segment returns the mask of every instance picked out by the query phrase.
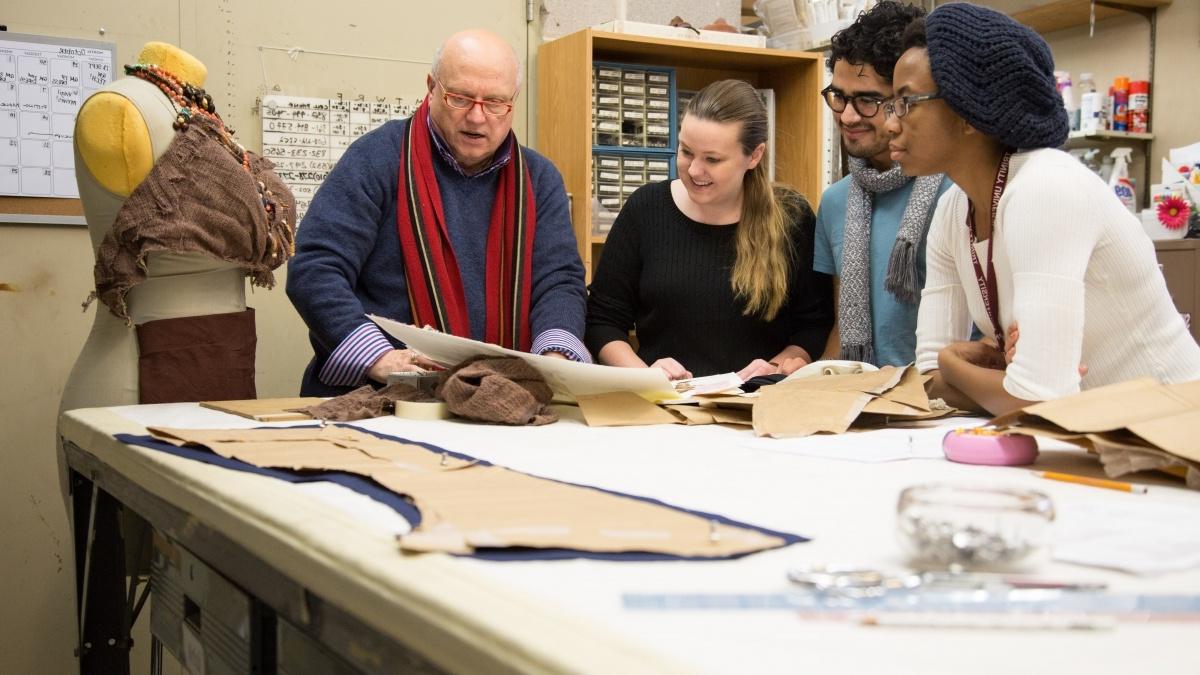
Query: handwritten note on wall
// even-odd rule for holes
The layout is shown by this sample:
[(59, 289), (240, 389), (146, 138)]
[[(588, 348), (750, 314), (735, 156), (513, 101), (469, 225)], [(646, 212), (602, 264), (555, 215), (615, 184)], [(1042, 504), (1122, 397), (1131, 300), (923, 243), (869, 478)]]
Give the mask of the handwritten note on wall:
[(27, 39), (48, 40), (34, 36), (0, 35), (0, 195), (72, 198), (79, 197), (74, 168), (73, 133), (76, 114), (85, 99), (112, 80), (113, 47), (83, 46), (82, 42), (69, 40), (34, 42)]
[(298, 223), (304, 215), (313, 196), (332, 168), (355, 139), (389, 121), (409, 117), (424, 97), (423, 93), (381, 101), (331, 99), (277, 95), (265, 96), (262, 101), (263, 154), (276, 165), (275, 171), (291, 189), (296, 199)]

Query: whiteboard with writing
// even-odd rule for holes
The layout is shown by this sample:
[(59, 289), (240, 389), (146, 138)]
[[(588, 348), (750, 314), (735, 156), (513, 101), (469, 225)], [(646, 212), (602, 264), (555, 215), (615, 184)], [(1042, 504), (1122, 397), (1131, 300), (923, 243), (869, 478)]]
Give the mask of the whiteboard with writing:
[(275, 164), (275, 171), (290, 188), (296, 200), (298, 224), (303, 217), (313, 196), (332, 168), (355, 139), (391, 120), (409, 117), (425, 97), (423, 92), (384, 100), (353, 100), (271, 95), (262, 98), (263, 155)]
[(109, 43), (28, 35), (0, 33), (0, 195), (69, 198), (79, 197), (74, 168), (73, 134), (76, 115), (84, 100), (113, 79), (115, 45)]

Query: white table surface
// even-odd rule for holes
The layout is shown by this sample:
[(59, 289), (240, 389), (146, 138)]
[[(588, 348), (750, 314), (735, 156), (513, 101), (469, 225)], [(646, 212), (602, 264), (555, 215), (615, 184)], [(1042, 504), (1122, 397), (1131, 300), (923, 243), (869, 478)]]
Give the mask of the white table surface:
[[(1124, 623), (1105, 631), (942, 629), (862, 626), (854, 622), (803, 619), (788, 610), (630, 610), (622, 606), (622, 594), (787, 593), (786, 571), (792, 566), (836, 563), (901, 570), (906, 562), (895, 538), (895, 505), (900, 490), (913, 484), (941, 481), (1033, 487), (1051, 495), (1063, 523), (1076, 513), (1147, 506), (1200, 509), (1200, 495), (1168, 480), (1148, 479), (1150, 494), (1137, 495), (1039, 479), (1023, 468), (965, 466), (935, 458), (873, 463), (798, 455), (787, 448), (846, 442), (819, 438), (771, 447), (746, 430), (716, 426), (586, 427), (575, 408), (561, 407), (562, 421), (534, 429), (488, 426), (456, 421), (420, 421), (384, 418), (357, 423), (362, 428), (433, 444), (533, 474), (640, 495), (812, 538), (809, 542), (729, 561), (612, 562), (592, 560), (493, 562), (440, 555), (401, 556), (387, 520), (330, 505), (329, 500), (281, 481), (227, 470), (116, 442), (113, 433), (143, 433), (145, 425), (221, 428), (263, 426), (252, 421), (186, 404), (76, 410), (63, 416), (63, 435), (150, 491), (203, 520), (310, 590), (350, 611), (381, 632), (423, 649), (441, 666), (455, 671), (599, 672), (1044, 673), (1200, 673), (1190, 649), (1200, 637), (1200, 623)], [(1026, 571), (1056, 578), (1104, 581), (1116, 593), (1200, 594), (1200, 568), (1147, 576), (1056, 562), (1045, 556)], [(1096, 459), (1059, 444), (1044, 451), (1035, 467), (1100, 475)], [(862, 433), (864, 443), (896, 443), (895, 433)], [(919, 450), (936, 432), (914, 432)], [(474, 646), (468, 652), (454, 647), (460, 639)]]

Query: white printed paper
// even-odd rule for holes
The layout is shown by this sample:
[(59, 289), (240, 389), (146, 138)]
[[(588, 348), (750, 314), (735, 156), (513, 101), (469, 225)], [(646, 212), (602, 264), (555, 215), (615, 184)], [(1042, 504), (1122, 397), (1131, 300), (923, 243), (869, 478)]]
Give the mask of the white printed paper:
[(1120, 570), (1141, 575), (1154, 575), (1190, 569), (1200, 565), (1200, 530), (1195, 523), (1195, 508), (1157, 501), (1153, 486), (1147, 495), (1122, 495), (1120, 502), (1108, 501), (1057, 500), (1059, 505), (1055, 527), (1054, 558), (1060, 561)]
[(102, 43), (88, 43), (63, 39), (61, 43), (33, 36), (0, 34), (0, 195), (69, 198), (79, 197), (74, 168), (73, 134), (76, 115), (85, 99), (112, 80), (113, 48)]
[(574, 400), (574, 396), (612, 392), (633, 392), (651, 401), (677, 400), (684, 397), (676, 392), (673, 385), (661, 370), (654, 368), (628, 368), (588, 364), (511, 350), (499, 346), (409, 325), (374, 315), (368, 315), (369, 319), (377, 323), (384, 331), (433, 360), (446, 365), (453, 365), (477, 355), (512, 356), (521, 358), (539, 371), (553, 391), (557, 400)]
[(275, 163), (275, 172), (292, 191), (296, 201), (297, 223), (302, 219), (314, 195), (332, 168), (355, 139), (391, 120), (408, 118), (424, 99), (424, 93), (404, 95), (383, 101), (349, 100), (273, 95), (262, 97), (263, 156)]

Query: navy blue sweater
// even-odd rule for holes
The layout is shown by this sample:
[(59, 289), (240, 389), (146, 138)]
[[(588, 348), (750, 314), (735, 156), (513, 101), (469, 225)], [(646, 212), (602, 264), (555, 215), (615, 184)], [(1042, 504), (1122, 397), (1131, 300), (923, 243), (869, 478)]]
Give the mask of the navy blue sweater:
[[(408, 119), (389, 122), (352, 143), (317, 192), (297, 233), (295, 257), (288, 263), (287, 294), (309, 328), (314, 355), (304, 374), (300, 394), (308, 396), (338, 396), (354, 387), (330, 385), (317, 379), (327, 358), (349, 335), (368, 321), (363, 314), (372, 313), (408, 323), (412, 320), (396, 222), (400, 147)], [(534, 338), (551, 329), (565, 330), (580, 339), (583, 335), (586, 294), (583, 269), (577, 250), (561, 175), (550, 161), (530, 149), (524, 149), (536, 203), (537, 227), (533, 251), (530, 325)], [(432, 154), (449, 233), (462, 278), (473, 338), (482, 341), (486, 314), (484, 297), (487, 235), (499, 171), (476, 177), (463, 177), (435, 150)]]

